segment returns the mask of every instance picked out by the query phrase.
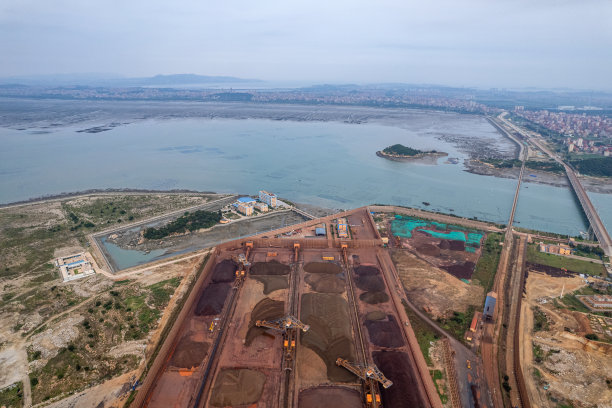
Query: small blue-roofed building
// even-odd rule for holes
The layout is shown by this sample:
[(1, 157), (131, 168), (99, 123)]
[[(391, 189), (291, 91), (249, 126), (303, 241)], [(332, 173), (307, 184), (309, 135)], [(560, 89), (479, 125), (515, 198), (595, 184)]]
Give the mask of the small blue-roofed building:
[(239, 197), (237, 201), (241, 203), (249, 205), (249, 204), (254, 205), (256, 201), (256, 200), (250, 197)]
[(494, 292), (489, 292), (486, 297), (483, 313), (483, 316), (485, 320), (487, 319), (492, 320), (494, 315), (497, 294)]
[(233, 205), (237, 210), (239, 212), (243, 214), (248, 216), (253, 215), (254, 207), (256, 203), (256, 200), (250, 197), (241, 197), (237, 199), (237, 200)]

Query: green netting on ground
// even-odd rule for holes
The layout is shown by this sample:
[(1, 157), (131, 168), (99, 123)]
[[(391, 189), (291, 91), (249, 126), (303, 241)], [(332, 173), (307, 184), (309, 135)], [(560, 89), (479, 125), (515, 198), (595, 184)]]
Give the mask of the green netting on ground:
[(411, 238), (413, 230), (419, 227), (425, 227), (429, 224), (427, 222), (415, 219), (408, 217), (404, 217), (396, 215), (395, 217), (396, 219), (392, 221), (391, 226), (392, 231), (393, 235), (402, 237), (407, 238)]
[[(462, 241), (466, 243), (465, 251), (475, 253), (477, 248), (479, 248), (484, 235), (483, 233), (475, 232), (470, 232), (475, 230), (449, 224), (423, 220), (409, 216), (395, 215), (395, 219), (391, 222), (391, 228), (393, 235), (405, 238), (412, 238), (413, 234), (415, 230), (424, 232), (435, 238)], [(433, 229), (443, 230), (448, 232), (442, 232), (436, 231)]]
[(462, 279), (464, 278), (460, 279), (462, 281), (467, 284), (470, 284), (470, 281), (466, 279)]
[(480, 243), (483, 237), (483, 234), (479, 233), (468, 233), (467, 242), (467, 244), (470, 244), (474, 246), (479, 247), (480, 245)]
[(466, 238), (464, 233), (459, 231), (452, 231), (444, 233), (439, 232), (430, 230), (422, 229), (420, 227), (419, 231), (422, 231), (427, 233), (436, 238), (454, 240), (466, 242)]
[(446, 230), (447, 228), (447, 224), (443, 223), (440, 223), (432, 221), (431, 224), (436, 226), (437, 227), (441, 230)]

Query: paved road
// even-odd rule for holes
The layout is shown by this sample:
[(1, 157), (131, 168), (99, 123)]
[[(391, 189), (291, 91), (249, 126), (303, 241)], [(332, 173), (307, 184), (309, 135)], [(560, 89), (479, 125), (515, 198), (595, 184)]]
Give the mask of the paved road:
[(523, 136), (527, 140), (532, 143), (551, 158), (560, 164), (564, 166), (567, 176), (577, 196), (601, 247), (608, 256), (612, 256), (612, 239), (607, 231), (596, 210), (573, 169), (570, 167), (553, 152), (536, 139), (530, 136), (529, 133), (506, 120), (505, 118), (506, 112), (497, 117), (507, 126), (511, 128)]
[[(494, 406), (490, 398), (490, 393), (487, 388), (487, 384), (484, 380), (484, 376), (483, 365), (479, 356), (469, 349), (462, 343), (456, 339), (450, 334), (441, 328), (424, 313), (407, 299), (405, 296), (404, 300), (411, 310), (420, 318), (427, 323), (439, 333), (447, 338), (450, 343), (451, 349), (455, 351), (454, 363), (456, 368), (457, 376), (456, 380), (458, 385), (461, 402), (463, 407), (473, 407), (475, 406), (470, 387), (471, 383), (479, 386), (480, 390), (480, 396), (479, 407), (490, 407)], [(471, 363), (471, 369), (466, 368), (468, 359)]]

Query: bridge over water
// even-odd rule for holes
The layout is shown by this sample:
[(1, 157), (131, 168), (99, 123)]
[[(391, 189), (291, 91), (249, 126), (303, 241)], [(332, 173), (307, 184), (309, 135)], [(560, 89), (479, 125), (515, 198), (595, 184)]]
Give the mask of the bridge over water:
[(511, 128), (519, 134), (526, 140), (532, 143), (554, 160), (563, 166), (572, 187), (577, 197), (595, 235), (602, 249), (607, 256), (612, 256), (612, 239), (581, 183), (573, 169), (566, 164), (554, 153), (536, 139), (531, 137), (527, 132), (505, 119), (505, 113), (497, 117), (506, 125)]

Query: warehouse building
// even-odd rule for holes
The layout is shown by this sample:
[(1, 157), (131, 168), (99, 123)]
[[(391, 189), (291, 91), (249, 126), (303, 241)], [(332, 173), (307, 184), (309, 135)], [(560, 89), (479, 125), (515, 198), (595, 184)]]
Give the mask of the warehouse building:
[(484, 307), (483, 316), (485, 320), (492, 320), (494, 315), (495, 308), (497, 295), (495, 292), (492, 291), (487, 294)]
[(571, 247), (569, 245), (561, 244), (556, 245), (552, 244), (548, 244), (541, 242), (539, 244), (539, 248), (540, 252), (547, 253), (563, 255), (571, 255), (572, 251)]

